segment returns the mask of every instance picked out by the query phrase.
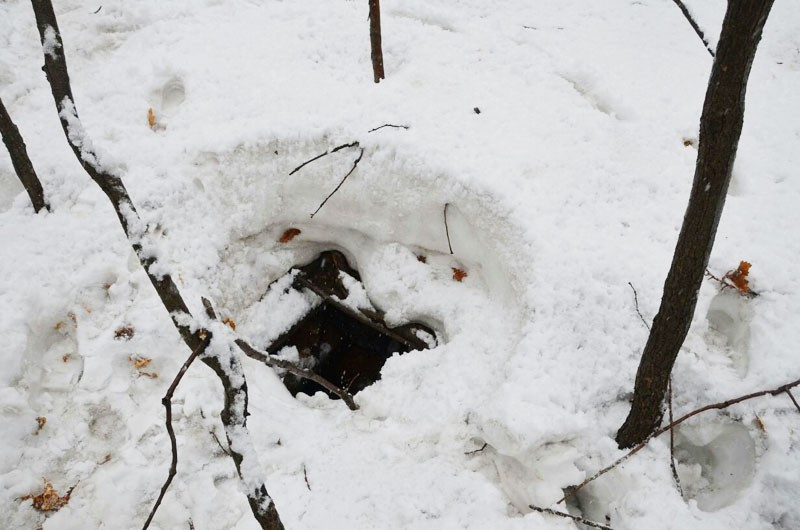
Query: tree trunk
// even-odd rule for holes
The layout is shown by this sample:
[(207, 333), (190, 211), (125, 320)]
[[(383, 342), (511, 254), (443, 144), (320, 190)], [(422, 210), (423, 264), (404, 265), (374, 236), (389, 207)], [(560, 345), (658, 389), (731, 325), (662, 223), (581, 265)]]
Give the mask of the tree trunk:
[[(193, 317), (170, 274), (157, 274), (150, 270), (156, 259), (142, 248), (142, 222), (120, 176), (102, 166), (80, 121), (73, 98), (62, 40), (51, 0), (31, 0), (43, 48), (45, 64), (43, 69), (49, 82), (63, 130), (69, 144), (83, 168), (110, 200), (124, 231), (149, 279), (185, 343), (192, 351), (199, 350), (212, 333), (202, 329), (192, 331), (185, 317)], [(245, 493), (256, 520), (264, 530), (284, 530), (275, 505), (263, 483), (254, 483), (252, 475), (245, 478), (248, 469), (256, 467), (256, 463), (243, 464), (245, 455), (238, 447), (249, 437), (246, 424), (248, 413), (248, 389), (239, 357), (232, 352), (227, 356), (204, 356), (200, 360), (215, 372), (223, 386), (224, 402), (220, 415), (228, 440), (230, 453), (239, 475), (247, 485)]]
[(697, 302), (697, 297), (712, 248), (727, 192), (743, 123), (746, 87), (751, 67), (763, 29), (774, 0), (729, 0), (702, 112), (696, 169), (688, 205), (670, 269), (664, 285), (663, 297), (637, 371), (632, 407), (627, 419), (617, 433), (616, 440), (621, 448), (629, 448), (645, 440), (660, 424), (663, 414), (663, 403), (672, 368), (680, 348), (688, 332)]
[(379, 83), (381, 79), (385, 79), (384, 71), (382, 49), (382, 43), (380, 17), (380, 5), (379, 0), (369, 0), (370, 37), (371, 45), (371, 56), (374, 78), (374, 83)]
[(15, 172), (28, 194), (36, 212), (45, 209), (50, 210), (45, 200), (42, 186), (28, 156), (26, 146), (18, 129), (11, 119), (1, 99), (0, 100), (0, 133), (9, 153)]

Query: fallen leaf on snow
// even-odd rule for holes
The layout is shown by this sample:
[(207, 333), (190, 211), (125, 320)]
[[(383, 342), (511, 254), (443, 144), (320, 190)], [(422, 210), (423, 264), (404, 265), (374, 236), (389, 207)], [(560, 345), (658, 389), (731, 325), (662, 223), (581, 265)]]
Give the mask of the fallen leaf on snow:
[(279, 239), (279, 243), (288, 243), (298, 235), (301, 233), (301, 230), (294, 228), (289, 228), (283, 232)]

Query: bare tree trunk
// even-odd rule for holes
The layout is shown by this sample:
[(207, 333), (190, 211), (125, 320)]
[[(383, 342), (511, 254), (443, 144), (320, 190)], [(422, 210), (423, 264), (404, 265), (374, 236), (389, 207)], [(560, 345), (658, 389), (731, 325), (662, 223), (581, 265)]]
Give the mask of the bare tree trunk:
[(369, 0), (370, 37), (371, 45), (371, 56), (374, 78), (374, 83), (379, 83), (381, 79), (385, 79), (382, 50), (382, 43), (380, 17), (380, 5), (379, 0)]
[[(143, 224), (120, 177), (102, 166), (81, 124), (73, 99), (62, 41), (51, 0), (31, 0), (42, 43), (45, 62), (44, 68), (55, 102), (63, 130), (72, 149), (84, 169), (111, 201), (123, 229), (157, 293), (184, 341), (191, 350), (200, 350), (211, 337), (211, 332), (203, 329), (192, 331), (184, 318), (191, 314), (177, 287), (169, 275), (158, 276), (150, 271), (155, 259), (142, 250)], [(231, 455), (240, 477), (244, 478), (243, 465), (244, 455), (236, 449), (247, 436), (248, 396), (247, 386), (238, 356), (232, 352), (226, 356), (204, 356), (200, 359), (216, 373), (224, 389), (224, 404), (220, 415), (228, 438)], [(260, 483), (247, 489), (246, 493), (252, 512), (264, 530), (284, 530), (275, 506), (264, 485)], [(247, 477), (249, 482), (256, 477)]]
[(697, 302), (697, 297), (713, 244), (726, 197), (743, 123), (746, 87), (751, 67), (763, 29), (774, 0), (729, 0), (701, 117), (698, 155), (692, 190), (670, 269), (664, 285), (663, 296), (638, 368), (631, 411), (615, 437), (621, 448), (629, 448), (645, 440), (660, 424), (663, 414), (663, 403), (672, 368), (680, 348), (688, 332)]
[(28, 155), (25, 143), (18, 129), (11, 119), (1, 99), (0, 100), (0, 133), (9, 153), (15, 172), (28, 194), (36, 212), (46, 208), (49, 212), (49, 207), (45, 200), (42, 186), (35, 171)]

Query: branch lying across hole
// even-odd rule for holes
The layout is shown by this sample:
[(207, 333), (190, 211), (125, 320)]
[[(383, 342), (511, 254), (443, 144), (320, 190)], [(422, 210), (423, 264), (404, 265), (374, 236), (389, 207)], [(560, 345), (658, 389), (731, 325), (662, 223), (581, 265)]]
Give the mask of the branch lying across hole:
[(270, 367), (283, 369), (292, 374), (298, 377), (311, 380), (320, 385), (343, 400), (350, 409), (354, 411), (359, 409), (358, 405), (354, 402), (353, 398), (349, 393), (333, 384), (329, 381), (309, 370), (303, 369), (288, 361), (270, 356), (257, 350), (241, 339), (237, 339), (235, 343), (248, 357), (261, 362)]
[(362, 158), (364, 153), (364, 148), (361, 148), (358, 156), (354, 162), (352, 167), (349, 172), (345, 175), (336, 187), (322, 202), (318, 207), (310, 216), (312, 219), (321, 209), (336, 192), (337, 192), (347, 179), (355, 170), (358, 164)]
[(297, 172), (305, 166), (327, 155), (332, 154), (346, 148), (356, 147), (360, 146), (358, 140), (350, 143), (340, 145), (334, 148), (312, 158), (304, 162), (291, 171), (288, 176), (290, 176)]
[(570, 514), (546, 508), (541, 508), (534, 505), (529, 505), (530, 508), (538, 512), (557, 516), (569, 519), (587, 526), (604, 530), (614, 530), (611, 527), (591, 521), (579, 516), (574, 516)]
[(708, 405), (694, 410), (686, 414), (653, 432), (647, 438), (609, 466), (603, 468), (585, 480), (580, 484), (570, 489), (566, 495), (555, 503), (560, 504), (573, 496), (585, 486), (606, 473), (624, 462), (647, 445), (653, 438), (657, 437), (694, 416), (703, 412), (711, 410), (719, 410), (724, 409), (732, 405), (748, 400), (769, 395), (775, 396), (782, 393), (787, 393), (800, 413), (800, 407), (791, 394), (790, 389), (800, 385), (800, 378), (770, 390), (765, 390), (745, 395), (725, 401)]

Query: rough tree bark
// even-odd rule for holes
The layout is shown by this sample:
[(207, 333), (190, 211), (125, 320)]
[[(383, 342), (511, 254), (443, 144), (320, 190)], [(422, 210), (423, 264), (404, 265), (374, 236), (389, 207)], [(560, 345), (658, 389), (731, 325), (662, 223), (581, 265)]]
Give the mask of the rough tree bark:
[(629, 448), (645, 440), (659, 425), (663, 416), (663, 403), (671, 371), (679, 350), (688, 332), (725, 201), (743, 123), (747, 80), (763, 29), (774, 0), (729, 0), (702, 112), (696, 169), (689, 201), (669, 272), (664, 285), (663, 296), (637, 372), (632, 406), (629, 415), (617, 434), (616, 440), (621, 448)]
[(11, 119), (1, 99), (0, 100), (0, 133), (9, 153), (16, 174), (27, 192), (36, 212), (46, 208), (49, 212), (49, 207), (44, 197), (44, 191), (27, 153), (26, 146), (18, 129)]
[(379, 83), (381, 79), (385, 79), (382, 50), (382, 42), (380, 18), (380, 5), (379, 0), (369, 0), (370, 37), (371, 45), (371, 58), (375, 83)]
[[(80, 123), (72, 94), (62, 41), (51, 0), (31, 0), (43, 48), (45, 63), (44, 68), (55, 102), (63, 130), (72, 149), (84, 169), (110, 200), (122, 226), (151, 282), (185, 343), (192, 350), (199, 350), (211, 336), (210, 331), (202, 329), (192, 331), (188, 324), (193, 318), (177, 287), (169, 275), (158, 276), (150, 270), (156, 259), (142, 251), (144, 226), (120, 177), (104, 167), (98, 158)], [(243, 465), (244, 455), (237, 450), (239, 443), (233, 443), (233, 437), (240, 443), (247, 434), (246, 424), (248, 400), (247, 386), (238, 356), (232, 353), (226, 356), (204, 356), (200, 359), (215, 372), (224, 387), (224, 403), (221, 416), (229, 443), (231, 455), (239, 475), (244, 479)], [(246, 487), (248, 501), (255, 517), (263, 529), (280, 530), (284, 528), (274, 504), (263, 483), (251, 484)]]

